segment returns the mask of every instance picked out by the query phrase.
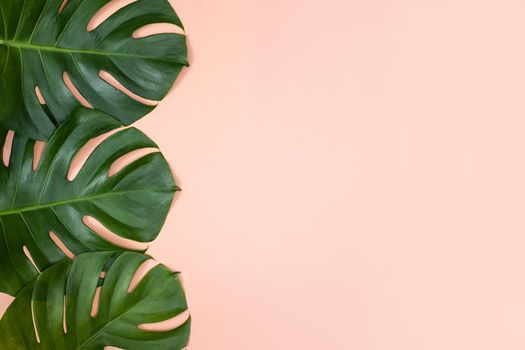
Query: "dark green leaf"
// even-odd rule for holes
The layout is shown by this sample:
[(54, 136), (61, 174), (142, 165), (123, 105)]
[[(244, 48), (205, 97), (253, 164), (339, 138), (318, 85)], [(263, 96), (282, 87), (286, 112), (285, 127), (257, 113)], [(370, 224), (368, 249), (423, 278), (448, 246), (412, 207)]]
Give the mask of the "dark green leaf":
[[(150, 100), (159, 101), (167, 94), (181, 70), (187, 63), (187, 51), (185, 35), (170, 33), (163, 33), (136, 39), (131, 36), (138, 29), (151, 23), (170, 23), (182, 28), (182, 24), (167, 0), (139, 0), (121, 9), (91, 32), (86, 31), (88, 24), (94, 15), (112, 0), (69, 0), (60, 12), (64, 0), (0, 0), (0, 107), (0, 125), (35, 139), (48, 139), (57, 125), (65, 121), (74, 109), (82, 105), (63, 81), (65, 71), (79, 92), (95, 108), (116, 117), (122, 124), (128, 125), (151, 111), (154, 107), (137, 101), (100, 78), (100, 70), (106, 71), (134, 94)], [(45, 99), (46, 105), (40, 104), (35, 91), (37, 86)]]
[[(0, 275), (0, 291), (14, 295), (23, 287), (34, 280), (38, 272), (23, 251), (25, 245), (40, 271), (65, 258), (64, 254), (49, 236), (52, 231), (75, 254), (92, 251), (120, 249), (97, 235), (83, 223), (84, 216), (91, 216), (119, 236), (141, 242), (150, 242), (156, 238), (164, 222), (175, 192), (177, 188), (167, 162), (159, 152), (149, 154), (128, 165), (112, 177), (108, 177), (108, 171), (115, 160), (137, 149), (156, 147), (154, 143), (137, 129), (131, 128), (120, 130), (108, 138), (96, 148), (73, 181), (67, 180), (67, 174), (73, 159), (78, 152), (91, 138), (117, 128), (120, 123), (103, 113), (82, 109), (73, 114), (71, 118), (59, 128), (47, 144), (38, 168), (33, 170), (33, 157), (34, 141), (22, 136), (15, 136), (9, 166), (0, 165)], [(0, 141), (5, 140), (6, 131), (0, 133)]]
[[(11, 350), (62, 350), (85, 349), (101, 350), (106, 346), (112, 346), (128, 350), (181, 350), (187, 345), (190, 331), (190, 318), (178, 328), (164, 332), (150, 332), (139, 329), (138, 325), (160, 322), (180, 315), (188, 309), (182, 288), (178, 276), (160, 264), (150, 271), (130, 294), (128, 288), (137, 268), (150, 257), (142, 254), (127, 252), (115, 258), (108, 270), (106, 262), (111, 261), (112, 252), (83, 253), (73, 261), (65, 260), (44, 271), (35, 282), (23, 289), (9, 308), (0, 323), (0, 339), (2, 339), (2, 349)], [(92, 306), (101, 271), (107, 271), (103, 281), (98, 312), (95, 317), (91, 317)], [(34, 324), (32, 318), (32, 309), (34, 313)]]

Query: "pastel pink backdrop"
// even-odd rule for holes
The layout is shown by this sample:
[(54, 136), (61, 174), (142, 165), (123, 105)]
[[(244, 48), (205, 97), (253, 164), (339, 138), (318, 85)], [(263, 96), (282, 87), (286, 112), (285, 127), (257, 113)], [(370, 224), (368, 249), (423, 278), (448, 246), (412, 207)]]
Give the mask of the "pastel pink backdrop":
[(322, 0), (173, 0), (173, 4), (184, 21), (192, 49), (191, 65), (165, 102), (137, 125), (157, 142), (174, 169), (182, 187), (162, 234), (149, 251), (156, 259), (182, 271), (194, 321), (190, 350), (340, 349), (373, 350), (521, 350), (525, 348), (525, 136), (525, 21), (525, 3), (520, 0)]

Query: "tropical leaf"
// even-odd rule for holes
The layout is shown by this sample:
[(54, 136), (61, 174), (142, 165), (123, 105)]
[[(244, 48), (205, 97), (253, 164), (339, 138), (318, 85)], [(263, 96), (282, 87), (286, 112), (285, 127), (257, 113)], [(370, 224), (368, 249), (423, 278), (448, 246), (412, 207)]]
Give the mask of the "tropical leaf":
[[(71, 182), (67, 177), (73, 159), (90, 139), (115, 129), (120, 125), (115, 119), (99, 112), (83, 109), (75, 112), (69, 120), (60, 127), (49, 141), (35, 171), (33, 164), (35, 141), (15, 134), (8, 168), (0, 164), (0, 277), (0, 291), (14, 295), (23, 287), (34, 280), (38, 273), (67, 256), (53, 238), (53, 234), (75, 255), (85, 252), (122, 249), (102, 238), (85, 224), (85, 217), (93, 218), (118, 236), (140, 242), (150, 242), (157, 236), (164, 222), (177, 187), (167, 163), (160, 153), (151, 153), (127, 165), (113, 176), (107, 176), (113, 163), (132, 151), (157, 146), (141, 132), (133, 128), (124, 129), (116, 132), (102, 142), (91, 154), (76, 177)], [(5, 139), (7, 132), (0, 132), (0, 141)]]
[[(115, 256), (111, 252), (83, 253), (73, 261), (65, 260), (51, 267), (40, 275), (35, 282), (24, 288), (7, 311), (0, 323), (0, 339), (2, 339), (2, 349), (13, 350), (60, 350), (87, 349), (100, 350), (107, 346), (112, 346), (128, 350), (181, 350), (188, 344), (191, 322), (189, 318), (177, 328), (162, 332), (141, 330), (140, 325), (160, 322), (183, 314), (187, 309), (187, 305), (178, 275), (160, 264), (152, 269), (132, 291), (128, 293), (129, 286), (138, 267), (150, 258), (146, 255), (128, 252)], [(102, 287), (96, 316), (92, 317), (92, 307), (98, 285)]]
[[(0, 125), (35, 139), (47, 140), (57, 126), (65, 121), (74, 109), (82, 105), (106, 112), (115, 117), (124, 125), (128, 125), (152, 110), (154, 106), (141, 99), (130, 97), (134, 94), (148, 100), (159, 101), (166, 95), (181, 70), (187, 63), (187, 51), (185, 35), (175, 33), (161, 33), (136, 39), (132, 36), (137, 30), (153, 23), (169, 23), (182, 28), (182, 23), (167, 0), (138, 0), (122, 8), (93, 30), (87, 31), (88, 25), (94, 16), (112, 0), (0, 0), (0, 107)], [(108, 73), (132, 94), (117, 88), (107, 80), (101, 79), (101, 72)], [(84, 99), (73, 96), (76, 89)], [(39, 99), (38, 90), (46, 103)], [(68, 78), (73, 87), (67, 85)]]

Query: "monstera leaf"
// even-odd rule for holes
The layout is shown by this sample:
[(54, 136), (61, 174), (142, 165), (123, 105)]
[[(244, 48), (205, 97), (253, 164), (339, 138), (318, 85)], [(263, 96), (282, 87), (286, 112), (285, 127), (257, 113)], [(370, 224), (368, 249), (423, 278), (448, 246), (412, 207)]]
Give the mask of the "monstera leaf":
[[(35, 139), (47, 140), (58, 125), (64, 122), (74, 109), (82, 105), (103, 111), (115, 117), (123, 124), (128, 125), (155, 108), (148, 100), (159, 101), (166, 95), (183, 66), (187, 65), (187, 51), (185, 35), (175, 33), (161, 33), (138, 38), (132, 36), (138, 30), (153, 23), (168, 23), (182, 28), (182, 24), (167, 0), (137, 0), (119, 10), (92, 31), (88, 31), (88, 23), (112, 0), (0, 0), (0, 125)], [(119, 84), (109, 79), (101, 79), (109, 73)]]
[[(162, 332), (144, 331), (139, 325), (155, 323), (179, 316), (188, 309), (182, 287), (177, 275), (160, 265), (151, 270), (133, 290), (128, 293), (129, 286), (138, 267), (150, 258), (142, 254), (127, 252), (115, 257), (111, 252), (84, 253), (72, 262), (68, 260), (60, 262), (42, 273), (35, 282), (24, 288), (7, 311), (0, 324), (0, 338), (2, 342), (2, 349), (15, 350), (42, 350), (103, 349), (106, 345), (128, 350), (181, 350), (187, 345), (190, 331), (190, 318), (177, 328)], [(102, 287), (96, 316), (92, 317), (92, 307), (98, 285)]]
[[(67, 177), (73, 159), (90, 139), (117, 128), (120, 123), (108, 116), (99, 112), (82, 109), (74, 113), (71, 118), (58, 129), (46, 146), (36, 170), (33, 164), (35, 141), (15, 134), (8, 168), (0, 164), (0, 236), (0, 291), (14, 295), (23, 287), (34, 280), (40, 271), (65, 258), (66, 254), (53, 239), (53, 235), (74, 254), (93, 251), (122, 249), (102, 238), (86, 225), (85, 217), (94, 219), (118, 236), (140, 242), (150, 242), (157, 236), (164, 222), (175, 192), (177, 188), (167, 162), (159, 152), (151, 153), (129, 164), (112, 176), (107, 174), (113, 163), (132, 151), (156, 146), (150, 139), (134, 128), (123, 129), (111, 135), (95, 148), (75, 178), (71, 182)], [(5, 130), (0, 136), (0, 141), (6, 138)]]

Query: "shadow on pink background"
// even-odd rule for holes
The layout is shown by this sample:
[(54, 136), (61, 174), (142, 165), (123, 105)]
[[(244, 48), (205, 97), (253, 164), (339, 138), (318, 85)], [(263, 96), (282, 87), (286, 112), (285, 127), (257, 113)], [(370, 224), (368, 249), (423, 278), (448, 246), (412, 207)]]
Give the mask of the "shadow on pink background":
[(522, 162), (525, 155), (525, 59), (523, 1), (419, 0), (324, 1), (296, 0), (241, 1), (173, 0), (174, 5), (185, 24), (192, 48), (192, 64), (165, 101), (137, 125), (157, 142), (171, 164), (182, 188), (164, 230), (148, 252), (156, 259), (182, 271), (194, 322), (190, 350), (338, 349), (373, 350), (521, 350), (525, 348), (525, 253), (525, 167)]

